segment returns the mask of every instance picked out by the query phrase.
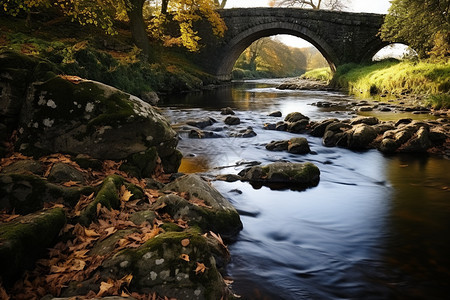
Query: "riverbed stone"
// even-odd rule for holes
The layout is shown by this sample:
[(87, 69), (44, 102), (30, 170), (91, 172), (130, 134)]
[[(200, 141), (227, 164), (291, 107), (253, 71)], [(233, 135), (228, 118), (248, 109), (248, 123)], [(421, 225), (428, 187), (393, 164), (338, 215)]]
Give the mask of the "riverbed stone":
[(308, 117), (304, 115), (299, 112), (294, 112), (290, 113), (286, 116), (284, 121), (287, 122), (296, 122), (302, 120), (309, 120), (309, 117)]
[(270, 143), (266, 144), (265, 148), (270, 151), (285, 151), (287, 150), (289, 145), (289, 141), (287, 140), (283, 140), (281, 141), (271, 141)]
[(369, 125), (375, 125), (380, 123), (379, 119), (375, 117), (358, 117), (350, 120), (350, 125), (364, 124)]
[(248, 138), (250, 138), (258, 135), (257, 134), (253, 129), (251, 126), (250, 126), (245, 129), (241, 129), (236, 132), (232, 132), (228, 135), (231, 137)]
[(276, 162), (263, 166), (255, 166), (242, 170), (239, 174), (243, 179), (254, 183), (269, 184), (276, 184), (278, 183), (290, 185), (294, 185), (299, 187), (314, 186), (318, 184), (320, 177), (320, 171), (318, 167), (311, 163), (300, 163), (280, 162)]
[(26, 269), (32, 267), (37, 259), (44, 256), (47, 252), (47, 248), (52, 247), (60, 231), (64, 226), (66, 221), (65, 214), (62, 208), (54, 208), (19, 217), (8, 223), (0, 224), (0, 261), (2, 266), (0, 269), (0, 277), (6, 285), (12, 284), (21, 274)]
[(315, 137), (323, 137), (323, 136), (325, 133), (327, 126), (331, 124), (331, 123), (338, 122), (338, 119), (329, 119), (314, 123), (311, 128), (312, 128), (310, 134)]
[(287, 131), (290, 132), (295, 133), (299, 133), (305, 131), (305, 130), (309, 124), (309, 119), (303, 119), (301, 120), (289, 123), (287, 127)]
[(236, 125), (240, 124), (240, 118), (235, 116), (229, 116), (224, 120), (225, 124), (230, 125)]
[(360, 123), (360, 124), (353, 126), (353, 128), (347, 131), (348, 137), (348, 147), (351, 149), (367, 149), (377, 136), (377, 131), (372, 127), (364, 123)]
[(186, 121), (186, 124), (192, 126), (202, 129), (206, 127), (210, 126), (217, 122), (214, 118), (208, 117), (204, 118)]
[(277, 117), (281, 117), (282, 115), (281, 111), (275, 111), (270, 113), (269, 112), (268, 116)]
[(295, 138), (291, 138), (288, 142), (288, 146), (287, 150), (289, 153), (296, 154), (306, 154), (310, 152), (310, 149), (309, 144), (306, 138), (301, 137), (297, 137)]
[(222, 108), (221, 110), (221, 114), (224, 115), (235, 115), (235, 112), (231, 109), (233, 108), (227, 107), (226, 108)]
[(429, 133), (428, 129), (424, 127), (420, 127), (411, 139), (410, 139), (399, 148), (398, 151), (403, 152), (411, 152), (415, 153), (426, 152), (428, 148), (429, 148), (433, 145), (432, 144), (429, 137)]
[(242, 223), (236, 210), (227, 199), (220, 194), (217, 190), (201, 178), (199, 175), (189, 174), (183, 176), (168, 184), (164, 187), (163, 191), (174, 191), (180, 193), (185, 193), (187, 199), (200, 199), (206, 206), (199, 207), (205, 215), (202, 218), (202, 222), (207, 222), (201, 227), (204, 228), (210, 226), (211, 230), (217, 232), (226, 237), (233, 238), (242, 228)]

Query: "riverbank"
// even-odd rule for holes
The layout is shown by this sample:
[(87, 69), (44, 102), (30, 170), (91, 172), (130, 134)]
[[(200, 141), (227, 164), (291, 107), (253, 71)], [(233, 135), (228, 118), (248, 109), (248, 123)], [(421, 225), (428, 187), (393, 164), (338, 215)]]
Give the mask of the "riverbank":
[(388, 60), (377, 62), (367, 65), (348, 64), (339, 67), (334, 75), (327, 69), (313, 70), (304, 74), (301, 78), (306, 79), (323, 81), (328, 83), (330, 87), (342, 90), (350, 94), (360, 98), (374, 98), (381, 101), (388, 100), (400, 99), (409, 106), (416, 105), (427, 107), (438, 110), (442, 109), (446, 110), (450, 108), (450, 62), (441, 61), (435, 62), (430, 60), (418, 61), (405, 61)]

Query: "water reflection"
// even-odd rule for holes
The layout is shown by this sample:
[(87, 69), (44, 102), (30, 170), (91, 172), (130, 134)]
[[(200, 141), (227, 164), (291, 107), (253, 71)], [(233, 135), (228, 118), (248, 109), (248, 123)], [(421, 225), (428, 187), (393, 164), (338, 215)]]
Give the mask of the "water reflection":
[(183, 135), (178, 146), (187, 158), (183, 160), (182, 172), (237, 173), (243, 168), (238, 162), (255, 160), (265, 163), (280, 160), (300, 162), (311, 161), (319, 167), (321, 174), (319, 185), (301, 192), (272, 190), (266, 187), (255, 190), (249, 184), (241, 182), (215, 182), (214, 186), (233, 203), (240, 213), (244, 228), (235, 244), (229, 246), (233, 258), (228, 271), (235, 281), (232, 287), (246, 299), (446, 299), (450, 291), (450, 204), (449, 179), (450, 161), (432, 157), (396, 156), (387, 158), (375, 150), (355, 152), (340, 148), (325, 148), (320, 139), (305, 135), (314, 153), (300, 156), (282, 152), (268, 152), (264, 146), (267, 142), (291, 138), (291, 133), (263, 130), (262, 123), (281, 120), (267, 115), (269, 111), (280, 110), (284, 115), (297, 110), (315, 120), (332, 117), (348, 118), (351, 112), (343, 105), (336, 108), (321, 108), (310, 104), (319, 101), (341, 102), (352, 101), (350, 97), (337, 93), (275, 90), (273, 82), (253, 82), (190, 96), (184, 101), (177, 99), (165, 103), (170, 108), (162, 108), (163, 112), (174, 122), (210, 116), (219, 121), (209, 129), (224, 133), (235, 128), (225, 126), (219, 108), (232, 106), (241, 120), (240, 128), (252, 126), (258, 136), (246, 139), (225, 137), (216, 139), (190, 139)]

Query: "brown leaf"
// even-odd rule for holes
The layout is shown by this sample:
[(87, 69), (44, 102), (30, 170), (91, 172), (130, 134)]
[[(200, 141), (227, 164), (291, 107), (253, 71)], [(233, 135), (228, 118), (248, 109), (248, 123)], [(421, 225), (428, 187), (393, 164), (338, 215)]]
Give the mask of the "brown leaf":
[(87, 229), (85, 228), (84, 230), (85, 236), (90, 237), (97, 237), (101, 235), (99, 234), (96, 232), (94, 231), (96, 230)]
[(83, 270), (86, 265), (86, 263), (82, 260), (78, 259), (74, 259), (73, 261), (73, 265), (69, 268), (69, 271), (79, 271)]
[(181, 242), (181, 243), (183, 247), (187, 247), (190, 243), (190, 240), (186, 238), (187, 239), (183, 239)]
[(8, 222), (11, 221), (20, 216), (21, 215), (17, 215), (16, 214), (12, 215), (9, 215), (5, 220), (4, 218), (4, 222)]
[(62, 183), (62, 185), (68, 187), (75, 186), (80, 184), (80, 182), (78, 182), (70, 180), (71, 181), (69, 181)]
[(188, 262), (190, 261), (189, 256), (186, 254), (182, 254), (181, 253), (180, 258)]
[(207, 268), (203, 263), (201, 263), (197, 262), (197, 266), (195, 271), (197, 275), (199, 273), (204, 273)]
[(114, 285), (114, 283), (109, 278), (108, 282), (101, 282), (100, 287), (100, 289), (96, 296), (101, 297), (107, 293)]

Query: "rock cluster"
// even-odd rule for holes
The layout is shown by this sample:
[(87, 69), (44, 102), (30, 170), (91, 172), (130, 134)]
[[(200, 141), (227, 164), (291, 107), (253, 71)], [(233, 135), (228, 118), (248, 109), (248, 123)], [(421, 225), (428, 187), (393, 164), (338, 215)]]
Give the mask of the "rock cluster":
[[(234, 298), (222, 276), (230, 257), (224, 241), (232, 240), (242, 228), (239, 215), (232, 205), (215, 189), (197, 175), (169, 177), (171, 173), (177, 172), (182, 155), (176, 148), (178, 137), (166, 119), (151, 106), (138, 98), (101, 83), (70, 76), (56, 75), (57, 71), (44, 61), (13, 53), (0, 53), (0, 132), (2, 157), (8, 150), (8, 156), (0, 160), (0, 286), (16, 298), (86, 297), (91, 298), (112, 295), (154, 294), (157, 298), (206, 299)], [(216, 120), (208, 119), (189, 122), (190, 130), (202, 135), (201, 129), (213, 124)], [(14, 132), (14, 145), (9, 139)], [(250, 134), (242, 131), (242, 136)]]

